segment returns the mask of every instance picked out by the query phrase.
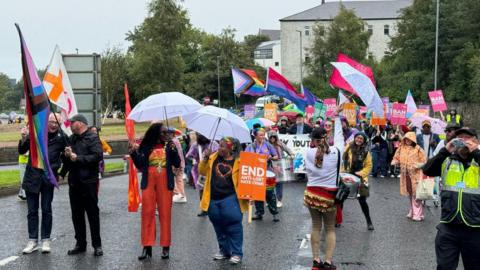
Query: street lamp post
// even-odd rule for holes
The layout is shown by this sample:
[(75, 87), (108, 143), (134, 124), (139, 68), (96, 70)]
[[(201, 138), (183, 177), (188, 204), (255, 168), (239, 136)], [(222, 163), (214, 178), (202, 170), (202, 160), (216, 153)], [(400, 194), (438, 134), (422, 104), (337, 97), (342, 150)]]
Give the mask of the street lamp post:
[(436, 25), (435, 44), (435, 53), (434, 80), (434, 90), (437, 90), (437, 82), (438, 64), (438, 46), (439, 28), (439, 4), (440, 0), (437, 0), (436, 3), (437, 4), (436, 9)]
[(302, 52), (303, 54), (302, 49), (303, 49), (302, 42), (302, 31), (300, 30), (295, 30), (299, 33), (300, 37), (300, 70), (301, 84), (303, 84), (303, 57)]
[(217, 83), (218, 99), (218, 107), (221, 108), (220, 95), (220, 77), (219, 68), (220, 60), (220, 56), (217, 56)]

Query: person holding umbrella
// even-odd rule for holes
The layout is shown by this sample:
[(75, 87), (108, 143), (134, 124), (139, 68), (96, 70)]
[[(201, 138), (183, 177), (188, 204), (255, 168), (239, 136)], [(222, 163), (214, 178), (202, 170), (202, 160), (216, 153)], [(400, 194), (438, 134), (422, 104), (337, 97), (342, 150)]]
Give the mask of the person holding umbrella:
[(248, 202), (237, 198), (237, 189), (240, 170), (239, 169), (239, 157), (241, 150), (240, 142), (236, 139), (230, 137), (226, 137), (220, 140), (218, 152), (211, 154), (211, 149), (207, 149), (204, 153), (204, 158), (199, 165), (199, 173), (206, 177), (203, 195), (200, 204), (201, 210), (206, 211), (213, 226), (216, 234), (219, 247), (219, 252), (213, 256), (213, 260), (222, 260), (229, 259), (229, 263), (236, 264), (241, 262), (243, 254), (243, 229), (242, 225), (243, 213), (248, 210)]
[(142, 191), (141, 235), (141, 241), (144, 248), (138, 259), (143, 260), (152, 257), (152, 246), (155, 246), (156, 236), (155, 211), (158, 209), (161, 232), (160, 237), (160, 246), (162, 246), (162, 259), (168, 259), (171, 242), (171, 215), (173, 192), (175, 184), (175, 174), (172, 168), (180, 168), (181, 162), (177, 148), (172, 141), (168, 134), (167, 129), (162, 123), (154, 123), (149, 128), (140, 144), (133, 144), (129, 146), (130, 155), (136, 167), (142, 171), (141, 187)]

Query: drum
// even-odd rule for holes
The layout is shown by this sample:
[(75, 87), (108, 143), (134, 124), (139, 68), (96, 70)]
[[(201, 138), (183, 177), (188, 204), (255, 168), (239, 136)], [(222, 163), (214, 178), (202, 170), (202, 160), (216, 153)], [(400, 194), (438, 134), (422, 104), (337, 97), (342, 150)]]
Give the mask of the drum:
[(277, 180), (277, 181), (282, 182), (293, 181), (295, 180), (295, 176), (293, 172), (293, 162), (292, 158), (288, 157), (285, 157), (282, 159), (274, 162), (273, 165), (278, 169)]
[(342, 181), (348, 188), (349, 186), (350, 192), (348, 198), (351, 199), (356, 199), (358, 194), (361, 182), (361, 179), (357, 176), (352, 174), (346, 173), (340, 173), (340, 181)]
[(269, 170), (267, 170), (266, 177), (266, 185), (267, 189), (269, 187), (275, 187), (276, 183), (276, 177), (275, 173)]

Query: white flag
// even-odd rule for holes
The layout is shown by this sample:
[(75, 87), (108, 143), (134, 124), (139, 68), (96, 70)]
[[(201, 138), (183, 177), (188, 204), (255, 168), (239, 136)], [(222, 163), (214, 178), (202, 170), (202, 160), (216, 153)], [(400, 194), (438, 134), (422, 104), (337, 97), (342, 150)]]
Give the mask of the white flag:
[(55, 48), (52, 58), (44, 77), (43, 84), (51, 102), (61, 108), (61, 112), (63, 119), (62, 128), (69, 136), (71, 133), (69, 119), (78, 113), (77, 107), (72, 88), (58, 45)]
[(331, 64), (339, 71), (341, 75), (348, 84), (353, 88), (364, 103), (368, 109), (372, 110), (378, 117), (384, 117), (384, 105), (375, 87), (370, 78), (365, 75), (354, 68), (348, 64), (343, 62), (332, 62)]

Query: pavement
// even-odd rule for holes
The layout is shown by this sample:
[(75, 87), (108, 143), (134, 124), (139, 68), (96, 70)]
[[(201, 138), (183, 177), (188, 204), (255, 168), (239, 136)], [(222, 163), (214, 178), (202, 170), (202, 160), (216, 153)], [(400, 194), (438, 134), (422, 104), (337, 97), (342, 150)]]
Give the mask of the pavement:
[[(191, 187), (187, 188), (188, 204), (174, 204), (172, 222), (173, 242), (169, 261), (160, 259), (161, 248), (153, 249), (153, 258), (149, 261), (139, 262), (136, 257), (141, 253), (140, 234), (140, 213), (127, 213), (127, 199), (128, 177), (124, 175), (101, 180), (99, 199), (103, 248), (105, 255), (97, 258), (93, 256), (91, 246), (83, 255), (67, 256), (67, 250), (73, 247), (75, 242), (68, 197), (68, 186), (62, 186), (55, 194), (53, 209), (52, 253), (48, 254), (35, 253), (24, 256), (20, 253), (27, 241), (26, 204), (16, 200), (16, 196), (0, 197), (0, 238), (3, 242), (0, 246), (0, 269), (174, 269), (310, 269), (312, 260), (308, 236), (311, 225), (310, 217), (302, 202), (305, 183), (289, 183), (284, 185), (284, 206), (281, 210), (281, 222), (274, 223), (268, 211), (263, 220), (247, 224), (244, 214), (244, 258), (241, 265), (231, 266), (225, 262), (212, 261), (211, 257), (217, 250), (216, 238), (210, 221), (205, 217), (201, 218), (196, 216), (198, 209), (198, 195)], [(428, 202), (424, 222), (413, 222), (405, 217), (408, 209), (408, 200), (399, 195), (398, 179), (371, 179), (371, 196), (368, 200), (375, 228), (373, 232), (367, 230), (366, 224), (357, 200), (348, 200), (344, 205), (344, 224), (336, 230), (337, 242), (333, 261), (340, 269), (435, 269), (434, 241), (440, 210)]]

